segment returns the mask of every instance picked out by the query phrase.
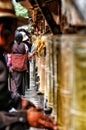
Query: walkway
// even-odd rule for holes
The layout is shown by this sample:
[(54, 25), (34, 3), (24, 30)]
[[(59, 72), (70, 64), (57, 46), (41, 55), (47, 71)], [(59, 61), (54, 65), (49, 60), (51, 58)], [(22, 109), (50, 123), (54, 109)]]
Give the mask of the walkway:
[[(28, 101), (29, 100), (34, 103), (37, 107), (44, 107), (44, 96), (42, 95), (37, 95), (35, 88), (35, 84), (33, 72), (33, 62), (31, 62), (30, 65), (30, 88), (28, 89), (26, 89), (24, 98), (25, 97)], [(31, 130), (46, 130), (48, 129), (44, 129), (32, 128), (28, 129)]]

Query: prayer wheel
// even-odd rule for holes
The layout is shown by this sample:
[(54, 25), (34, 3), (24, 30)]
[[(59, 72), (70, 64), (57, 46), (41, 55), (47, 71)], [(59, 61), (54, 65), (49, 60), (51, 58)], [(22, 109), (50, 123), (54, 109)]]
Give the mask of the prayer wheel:
[(43, 42), (44, 38), (43, 40), (41, 35), (40, 38), (39, 36), (35, 42), (35, 45), (37, 54), (36, 61), (38, 68), (39, 75), (40, 75), (41, 67), (41, 57), (44, 57), (44, 48), (46, 47), (44, 41)]
[(58, 105), (57, 103), (58, 110), (57, 108), (58, 112), (58, 125), (61, 126), (62, 130), (69, 130), (70, 120), (70, 113), (71, 97), (71, 90), (72, 74), (72, 59), (71, 61), (72, 57), (72, 47), (74, 42), (73, 41), (73, 36), (69, 35), (64, 35), (60, 37), (60, 50), (58, 56), (59, 54), (57, 61), (58, 59), (58, 68), (57, 66), (58, 72), (58, 93), (57, 91), (58, 95)]
[(57, 90), (57, 119), (58, 129), (61, 130), (62, 130), (62, 124), (61, 117), (62, 119), (61, 105), (61, 97), (60, 93), (61, 85), (62, 75), (62, 71), (61, 66), (62, 68), (61, 63), (61, 47), (60, 38), (59, 36), (59, 41), (57, 47), (58, 52), (57, 53), (58, 55), (56, 59), (57, 59), (57, 81), (58, 85)]
[(40, 61), (41, 63), (39, 52), (38, 50), (40, 45), (41, 45), (41, 38), (39, 37), (38, 36), (35, 42), (34, 42), (36, 50), (36, 51), (38, 54), (36, 57), (36, 65), (38, 68), (38, 74), (40, 77), (40, 66), (41, 68), (40, 64), (41, 66)]
[(43, 93), (44, 95), (45, 87), (45, 57), (41, 57), (41, 64), (40, 69), (41, 67), (40, 72), (40, 86), (39, 91)]
[(36, 59), (37, 59), (37, 63), (36, 61), (38, 68), (38, 74), (40, 77), (41, 67), (41, 59), (39, 55)]
[(45, 97), (48, 101), (48, 107), (52, 108), (53, 112), (52, 110), (52, 115), (57, 121), (57, 85), (58, 87), (57, 82), (57, 55), (58, 51), (57, 49), (59, 41), (58, 39), (59, 37), (52, 35), (47, 35), (46, 38), (46, 70), (45, 68), (46, 72), (45, 74), (46, 78), (46, 86), (45, 93)]
[(54, 95), (53, 90), (53, 77), (54, 79), (53, 72), (53, 56), (52, 58), (53, 54), (53, 50), (52, 46), (53, 48), (52, 37), (51, 35), (46, 35), (46, 42), (45, 40), (46, 44), (46, 59), (45, 72), (45, 76), (46, 80), (45, 85), (45, 100), (47, 100), (47, 104), (48, 102), (47, 107), (53, 108), (53, 93)]
[(54, 97), (53, 93), (54, 95), (53, 90), (53, 86), (54, 88), (53, 83), (53, 48), (52, 37), (48, 38), (49, 49), (48, 47), (49, 51), (49, 58), (50, 56), (49, 61), (49, 74), (50, 80), (49, 93), (49, 107), (53, 108), (53, 95)]
[(49, 70), (49, 57), (50, 59), (49, 54), (49, 45), (47, 39), (47, 34), (46, 37), (46, 42), (45, 40), (46, 44), (46, 58), (45, 71), (45, 96), (44, 94), (45, 100), (45, 108), (48, 107), (49, 92), (50, 83)]
[[(58, 65), (58, 61), (57, 58), (58, 60), (59, 48), (59, 42), (60, 44), (59, 37), (57, 36), (53, 36), (52, 43), (53, 41), (53, 53), (54, 51), (53, 55), (54, 53), (53, 57), (54, 55), (53, 60), (53, 66), (54, 72), (53, 70), (54, 74), (53, 72), (54, 78), (54, 85), (53, 83), (54, 88), (53, 90), (54, 92), (53, 108), (53, 115), (56, 121), (57, 121), (57, 110), (60, 110), (56, 107), (58, 107), (57, 104), (57, 98), (58, 94), (57, 96), (58, 82), (58, 78), (57, 80), (58, 76), (58, 72), (57, 69)], [(60, 112), (59, 113), (60, 115)]]
[(44, 94), (45, 86), (45, 51), (46, 47), (45, 42), (45, 37), (43, 36), (41, 37), (40, 46), (38, 48), (38, 52), (40, 59), (39, 67), (40, 66), (39, 68), (41, 69), (39, 69), (40, 73), (39, 71), (40, 75), (40, 86), (39, 91)]
[(73, 72), (72, 78), (73, 76), (72, 85), (72, 94), (71, 109), (71, 121), (70, 130), (86, 130), (86, 35), (76, 35), (76, 37), (74, 37), (73, 53), (72, 60), (73, 70), (72, 74)]

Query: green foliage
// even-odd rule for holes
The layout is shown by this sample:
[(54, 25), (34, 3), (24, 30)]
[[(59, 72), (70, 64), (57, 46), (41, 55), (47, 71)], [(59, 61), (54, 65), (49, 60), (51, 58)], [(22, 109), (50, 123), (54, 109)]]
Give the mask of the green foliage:
[(28, 17), (28, 10), (21, 5), (20, 3), (16, 3), (14, 7), (15, 7), (16, 14), (17, 16)]

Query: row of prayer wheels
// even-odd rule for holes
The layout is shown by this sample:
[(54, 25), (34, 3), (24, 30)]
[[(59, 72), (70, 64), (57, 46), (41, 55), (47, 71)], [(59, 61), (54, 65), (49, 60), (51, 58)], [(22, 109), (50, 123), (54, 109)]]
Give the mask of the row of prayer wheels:
[(43, 93), (44, 93), (45, 100), (49, 101), (48, 102), (47, 107), (51, 107), (53, 109), (52, 114), (55, 118), (57, 121), (59, 130), (86, 130), (86, 36), (84, 35), (77, 35), (79, 34), (73, 35), (69, 35), (55, 36), (51, 34), (44, 36), (42, 36), (43, 41), (42, 39), (43, 44), (45, 44), (46, 48), (46, 55), (40, 55), (37, 57), (36, 63), (38, 67), (38, 71), (40, 78), (40, 88), (39, 90)]

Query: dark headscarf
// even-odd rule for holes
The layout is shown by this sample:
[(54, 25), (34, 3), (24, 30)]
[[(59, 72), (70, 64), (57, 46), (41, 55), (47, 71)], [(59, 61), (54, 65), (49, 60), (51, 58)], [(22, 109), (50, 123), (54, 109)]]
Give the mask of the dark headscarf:
[(17, 31), (16, 33), (15, 31), (15, 39), (18, 44), (20, 44), (22, 42), (23, 38), (22, 34), (21, 33)]

